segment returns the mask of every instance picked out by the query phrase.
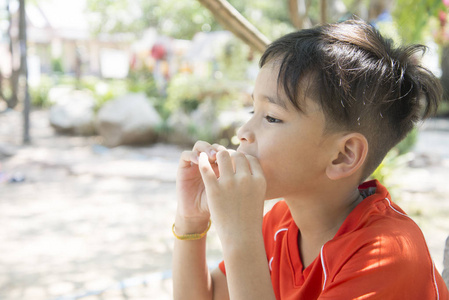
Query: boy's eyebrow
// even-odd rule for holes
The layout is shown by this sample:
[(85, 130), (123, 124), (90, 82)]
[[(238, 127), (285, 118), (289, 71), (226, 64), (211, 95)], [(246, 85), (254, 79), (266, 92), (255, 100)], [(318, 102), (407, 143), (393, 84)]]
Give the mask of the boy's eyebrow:
[[(282, 107), (282, 108), (286, 110), (287, 108), (287, 107), (284, 101), (283, 101), (277, 97), (274, 97), (266, 95), (261, 95), (261, 97), (266, 99), (271, 103)], [(251, 94), (251, 98), (253, 99), (254, 102), (254, 94)]]

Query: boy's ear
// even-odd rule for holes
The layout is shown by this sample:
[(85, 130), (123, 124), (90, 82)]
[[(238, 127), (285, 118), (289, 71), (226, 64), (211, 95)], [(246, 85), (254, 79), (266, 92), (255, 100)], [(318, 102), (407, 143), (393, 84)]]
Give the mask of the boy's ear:
[(326, 169), (326, 173), (329, 179), (336, 180), (348, 177), (361, 169), (366, 159), (368, 151), (368, 143), (366, 138), (361, 133), (350, 133), (340, 138), (337, 142), (337, 152), (333, 159)]

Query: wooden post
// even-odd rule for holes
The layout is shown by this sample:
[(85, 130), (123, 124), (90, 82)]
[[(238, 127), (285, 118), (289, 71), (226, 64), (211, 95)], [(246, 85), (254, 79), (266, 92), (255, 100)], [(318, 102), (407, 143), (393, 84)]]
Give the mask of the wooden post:
[(220, 24), (233, 33), (251, 47), (254, 51), (264, 52), (267, 46), (271, 41), (259, 31), (228, 2), (225, 0), (198, 0), (201, 4), (211, 11), (214, 16)]

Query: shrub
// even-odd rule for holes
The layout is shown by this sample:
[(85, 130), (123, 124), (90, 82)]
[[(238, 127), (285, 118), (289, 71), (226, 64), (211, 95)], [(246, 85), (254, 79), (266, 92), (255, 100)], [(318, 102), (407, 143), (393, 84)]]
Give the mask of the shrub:
[(49, 107), (53, 104), (48, 100), (48, 95), (49, 91), (54, 84), (53, 85), (53, 80), (49, 77), (45, 76), (41, 76), (41, 80), (39, 85), (37, 86), (30, 86), (29, 88), (29, 92), (32, 106), (40, 108), (44, 108)]
[(370, 178), (379, 180), (383, 185), (388, 185), (391, 194), (394, 194), (397, 198), (398, 196), (395, 190), (398, 187), (392, 186), (391, 182), (396, 173), (399, 169), (404, 167), (410, 160), (410, 156), (408, 154), (416, 143), (418, 136), (418, 129), (414, 129), (406, 136), (407, 137), (403, 140), (388, 153), (382, 162), (373, 173)]

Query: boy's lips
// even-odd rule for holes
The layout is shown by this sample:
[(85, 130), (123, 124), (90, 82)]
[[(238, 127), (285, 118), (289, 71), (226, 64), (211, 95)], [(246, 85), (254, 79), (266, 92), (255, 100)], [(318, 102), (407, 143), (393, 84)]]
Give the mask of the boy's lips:
[(242, 150), (241, 148), (240, 150), (240, 146), (236, 151), (245, 155), (248, 155), (255, 156), (252, 154)]
[(239, 146), (236, 150), (236, 151), (245, 155), (247, 155), (247, 153), (240, 149), (240, 148)]

